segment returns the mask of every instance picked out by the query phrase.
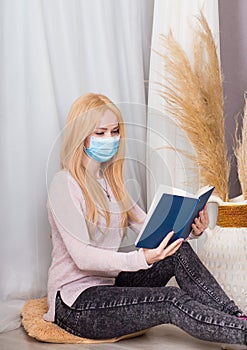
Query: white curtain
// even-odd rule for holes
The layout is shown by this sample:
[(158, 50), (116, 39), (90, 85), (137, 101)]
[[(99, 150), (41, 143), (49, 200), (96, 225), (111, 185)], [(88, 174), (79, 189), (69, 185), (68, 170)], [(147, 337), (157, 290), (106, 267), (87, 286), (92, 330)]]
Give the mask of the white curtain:
[(191, 54), (192, 40), (191, 28), (195, 22), (195, 16), (199, 14), (201, 9), (208, 22), (219, 48), (219, 26), (218, 1), (214, 0), (155, 0), (152, 39), (152, 48), (150, 66), (149, 87), (148, 104), (149, 108), (148, 119), (148, 166), (149, 170), (148, 177), (148, 189), (149, 203), (153, 195), (155, 187), (158, 183), (163, 183), (189, 191), (193, 192), (197, 189), (198, 183), (197, 173), (192, 162), (173, 149), (194, 152), (183, 132), (177, 128), (167, 114), (163, 111), (164, 102), (159, 95), (157, 83), (162, 83), (165, 73), (162, 67), (162, 58), (155, 52), (162, 52), (160, 34), (167, 35), (171, 29), (175, 38), (181, 45), (190, 58)]
[[(193, 154), (194, 151), (183, 131), (176, 127), (169, 116), (163, 110), (164, 102), (158, 92), (158, 87), (157, 83), (161, 83), (165, 73), (162, 69), (162, 58), (155, 52), (162, 52), (160, 34), (168, 34), (171, 29), (175, 38), (180, 44), (190, 58), (192, 53), (192, 34), (191, 30), (196, 21), (196, 17), (202, 11), (207, 20), (216, 42), (219, 56), (219, 24), (218, 1), (214, 0), (155, 0), (153, 20), (152, 45), (150, 64), (148, 103), (147, 140), (147, 165), (148, 169), (147, 178), (147, 205), (149, 206), (153, 197), (156, 187), (161, 183), (183, 189), (189, 192), (195, 193), (198, 188), (199, 182), (197, 169), (193, 163), (184, 156), (177, 150), (181, 150)], [(192, 242), (193, 248), (198, 252), (201, 250), (207, 237), (205, 233), (201, 238)], [(209, 212), (210, 224), (213, 224), (215, 217), (215, 206), (209, 205)]]
[(0, 4), (1, 48), (0, 67), (1, 71), (0, 88), (0, 114), (1, 170), (0, 174), (1, 198), (0, 288), (0, 330), (4, 331), (16, 328), (20, 323), (20, 310), (25, 300), (46, 295), (47, 270), (50, 263), (51, 245), (46, 210), (47, 185), (58, 166), (59, 137), (72, 102), (79, 96), (89, 91), (105, 94), (118, 104), (123, 113), (126, 122), (129, 140), (128, 144), (126, 174), (130, 190), (139, 185), (134, 195), (145, 208), (145, 152), (146, 132), (146, 99), (145, 82), (148, 78), (149, 60), (152, 24), (153, 0), (51, 0), (2, 0)]

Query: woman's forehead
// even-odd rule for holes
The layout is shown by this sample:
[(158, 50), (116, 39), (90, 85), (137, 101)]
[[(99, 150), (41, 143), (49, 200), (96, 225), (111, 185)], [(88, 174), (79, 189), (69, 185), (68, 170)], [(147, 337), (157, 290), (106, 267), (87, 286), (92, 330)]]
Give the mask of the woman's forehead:
[(96, 125), (96, 128), (104, 128), (118, 126), (118, 119), (115, 113), (108, 109), (103, 113), (103, 114), (98, 121)]

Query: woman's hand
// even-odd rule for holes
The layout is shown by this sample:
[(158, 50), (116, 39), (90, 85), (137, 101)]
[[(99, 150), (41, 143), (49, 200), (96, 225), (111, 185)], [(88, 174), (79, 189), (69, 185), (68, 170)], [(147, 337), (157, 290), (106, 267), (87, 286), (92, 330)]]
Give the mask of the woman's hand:
[(171, 232), (167, 234), (167, 235), (157, 248), (153, 249), (151, 249), (143, 248), (144, 253), (146, 260), (149, 265), (161, 260), (173, 254), (178, 250), (182, 243), (183, 243), (184, 239), (178, 239), (176, 240), (171, 244), (167, 247), (167, 245), (170, 239), (174, 233), (172, 230)]
[(205, 206), (203, 210), (199, 212), (199, 217), (195, 219), (193, 224), (192, 225), (192, 233), (194, 236), (198, 236), (208, 227), (209, 223), (208, 213), (207, 210), (207, 206)]

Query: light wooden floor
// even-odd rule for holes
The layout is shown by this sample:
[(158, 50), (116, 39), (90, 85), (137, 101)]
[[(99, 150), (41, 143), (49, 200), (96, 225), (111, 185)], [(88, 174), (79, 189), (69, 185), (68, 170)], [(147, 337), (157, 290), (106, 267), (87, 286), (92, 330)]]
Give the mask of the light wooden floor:
[(201, 341), (190, 336), (174, 326), (170, 325), (161, 325), (149, 330), (146, 334), (136, 338), (125, 340), (111, 344), (93, 344), (89, 345), (79, 344), (59, 344), (41, 343), (29, 337), (22, 328), (12, 331), (0, 334), (0, 350), (75, 350), (81, 349), (86, 350), (134, 350), (138, 349), (147, 350), (212, 350), (220, 350), (222, 345), (209, 342)]

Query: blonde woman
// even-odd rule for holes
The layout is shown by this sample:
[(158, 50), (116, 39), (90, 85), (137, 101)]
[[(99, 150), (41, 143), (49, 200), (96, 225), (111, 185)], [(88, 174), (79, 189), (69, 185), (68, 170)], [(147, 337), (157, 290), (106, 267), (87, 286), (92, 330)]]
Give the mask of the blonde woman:
[[(125, 187), (123, 175), (124, 149), (125, 133), (123, 120), (119, 109), (105, 96), (90, 93), (77, 99), (72, 106), (66, 124), (61, 152), (61, 170), (54, 177), (50, 186), (47, 205), (52, 234), (53, 250), (48, 282), (48, 296), (49, 310), (44, 316), (45, 320), (53, 322), (67, 331), (77, 336), (95, 339), (106, 339), (129, 334), (161, 324), (172, 323), (194, 336), (204, 340), (228, 343), (247, 344), (247, 324), (241, 311), (227, 296), (190, 247), (189, 243), (179, 239), (166, 246), (173, 233), (169, 233), (157, 249), (140, 249), (126, 253), (117, 251), (128, 225), (138, 234), (146, 215), (129, 196)], [(198, 236), (208, 227), (208, 217), (206, 207), (193, 224), (191, 238)], [(172, 276), (176, 277), (179, 287), (165, 286)]]

